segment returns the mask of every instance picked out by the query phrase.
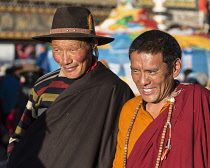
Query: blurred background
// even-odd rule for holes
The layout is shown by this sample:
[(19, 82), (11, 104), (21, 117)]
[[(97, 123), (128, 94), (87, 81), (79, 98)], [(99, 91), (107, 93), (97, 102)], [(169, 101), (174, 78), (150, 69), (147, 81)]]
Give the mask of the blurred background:
[(128, 48), (134, 38), (146, 30), (155, 29), (159, 29), (168, 32), (176, 38), (183, 50), (182, 62), (183, 62), (181, 74), (177, 77), (179, 81), (185, 83), (197, 83), (210, 89), (210, 0), (107, 0), (103, 1), (93, 0), (15, 0), (0, 0), (0, 111), (0, 168), (4, 168), (6, 160), (6, 147), (8, 143), (9, 136), (13, 133), (20, 116), (26, 104), (29, 92), (35, 81), (43, 74), (50, 72), (59, 68), (53, 59), (51, 48), (50, 44), (42, 44), (37, 41), (31, 40), (32, 36), (48, 34), (51, 27), (53, 15), (57, 7), (64, 6), (83, 6), (89, 8), (92, 12), (96, 28), (97, 35), (104, 35), (116, 38), (112, 43), (99, 47), (99, 60), (102, 62), (122, 79), (128, 83), (137, 96), (138, 92), (131, 78), (130, 71), (130, 65), (128, 57)]

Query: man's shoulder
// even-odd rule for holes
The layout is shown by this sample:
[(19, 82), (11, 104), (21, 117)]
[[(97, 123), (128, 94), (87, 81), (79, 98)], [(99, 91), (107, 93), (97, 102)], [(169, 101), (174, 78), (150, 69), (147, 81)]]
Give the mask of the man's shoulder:
[(117, 75), (112, 71), (100, 62), (98, 62), (98, 64), (96, 68), (95, 67), (95, 71), (93, 68), (93, 71), (89, 71), (93, 74), (95, 74), (91, 76), (94, 77), (94, 81), (96, 78), (102, 82), (104, 82), (102, 83), (106, 85), (110, 84), (114, 84), (113, 83), (117, 85), (124, 84), (125, 84), (127, 83), (123, 80)]
[(198, 84), (194, 84), (194, 86), (195, 94), (198, 95), (200, 94), (203, 98), (205, 95), (210, 99), (210, 90), (209, 90), (206, 88)]
[(142, 100), (141, 96), (136, 97), (132, 98), (125, 103), (122, 109), (121, 114), (121, 122), (123, 119), (123, 122), (129, 118), (132, 118), (133, 114), (141, 100)]
[(58, 75), (60, 71), (60, 69), (53, 71), (48, 73), (44, 75), (39, 78), (37, 78), (39, 79), (35, 82), (34, 87), (36, 87), (43, 84), (43, 83), (47, 83), (53, 80), (54, 80), (54, 77), (55, 79)]
[(189, 91), (198, 92), (205, 92), (209, 93), (210, 91), (210, 90), (209, 90), (206, 88), (198, 84), (187, 83), (183, 83), (179, 85), (182, 86), (180, 88), (188, 89)]
[(189, 96), (194, 98), (195, 99), (200, 99), (205, 100), (205, 99), (210, 101), (210, 90), (209, 90), (206, 88), (198, 84), (180, 84), (179, 89), (182, 92), (179, 92), (183, 94), (179, 94), (182, 96), (178, 96), (183, 99), (183, 100), (187, 98), (185, 97), (189, 97)]
[(137, 96), (135, 97), (134, 97), (129, 100), (125, 103), (124, 107), (127, 108), (135, 107), (135, 109), (140, 102), (141, 100), (142, 102), (142, 97), (141, 96)]

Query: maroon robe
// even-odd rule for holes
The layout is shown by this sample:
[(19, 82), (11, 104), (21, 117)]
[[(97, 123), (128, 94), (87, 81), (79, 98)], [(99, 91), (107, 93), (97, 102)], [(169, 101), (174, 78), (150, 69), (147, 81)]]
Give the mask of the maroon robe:
[[(188, 85), (179, 84), (178, 89), (182, 91), (175, 97), (175, 103), (173, 109), (171, 122), (172, 126), (172, 135), (171, 142), (172, 148), (168, 154), (166, 159), (161, 162), (159, 167), (164, 168), (210, 168), (210, 91), (203, 87), (199, 85), (190, 84)], [(162, 131), (165, 123), (167, 119), (168, 108), (162, 113), (152, 122), (138, 139), (135, 144), (133, 149), (127, 161), (127, 168), (154, 168), (155, 166), (159, 148)], [(167, 131), (165, 140), (163, 148), (165, 147), (167, 142), (169, 132)]]

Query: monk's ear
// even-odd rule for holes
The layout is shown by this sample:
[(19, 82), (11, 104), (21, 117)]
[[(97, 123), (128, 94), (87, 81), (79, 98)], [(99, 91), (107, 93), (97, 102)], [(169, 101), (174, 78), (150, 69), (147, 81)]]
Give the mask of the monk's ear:
[(180, 74), (181, 68), (181, 60), (182, 59), (178, 58), (174, 61), (173, 66), (173, 78), (175, 78)]

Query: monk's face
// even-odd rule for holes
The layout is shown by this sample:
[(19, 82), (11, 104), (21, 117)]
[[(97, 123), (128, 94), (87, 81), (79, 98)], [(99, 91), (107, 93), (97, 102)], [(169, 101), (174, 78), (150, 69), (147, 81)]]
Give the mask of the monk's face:
[(83, 75), (91, 65), (92, 61), (92, 56), (93, 58), (91, 45), (83, 41), (75, 40), (52, 40), (52, 50), (54, 59), (59, 65), (61, 69), (66, 76), (68, 78), (72, 79), (77, 78)]
[(133, 80), (142, 96), (143, 100), (149, 103), (158, 103), (162, 101), (168, 96), (170, 95), (174, 88), (174, 78), (178, 75), (180, 71), (178, 69), (181, 64), (180, 60), (175, 61), (173, 70), (172, 72), (168, 70), (168, 68), (167, 64), (162, 61), (162, 53), (154, 54), (143, 53), (139, 53), (135, 52), (131, 53), (130, 57), (131, 63), (131, 72)]

